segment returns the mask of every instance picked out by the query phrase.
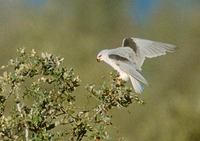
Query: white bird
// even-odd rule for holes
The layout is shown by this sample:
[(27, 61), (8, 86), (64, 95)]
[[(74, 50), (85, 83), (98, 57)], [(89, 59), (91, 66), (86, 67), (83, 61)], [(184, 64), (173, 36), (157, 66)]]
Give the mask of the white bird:
[(106, 49), (99, 52), (97, 56), (97, 60), (98, 62), (103, 61), (113, 67), (119, 74), (119, 78), (125, 81), (127, 81), (130, 79), (134, 89), (136, 93), (142, 93), (144, 89), (144, 84), (148, 85), (148, 83), (144, 77), (140, 74), (142, 68), (141, 68), (144, 62), (145, 58), (151, 58), (159, 56), (164, 55), (168, 52), (174, 52), (175, 48), (175, 45), (159, 42), (148, 40), (136, 38), (125, 38), (122, 43), (122, 47), (120, 47), (113, 49)]

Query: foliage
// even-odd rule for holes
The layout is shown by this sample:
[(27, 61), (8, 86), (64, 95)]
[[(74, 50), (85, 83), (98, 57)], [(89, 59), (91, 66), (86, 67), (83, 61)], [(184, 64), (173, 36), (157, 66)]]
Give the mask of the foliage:
[[(96, 103), (95, 99), (89, 101), (89, 106), (85, 106), (88, 93), (84, 91), (85, 82), (95, 82), (100, 89), (101, 76), (108, 75), (104, 73), (112, 69), (104, 64), (96, 64), (94, 58), (96, 53), (102, 49), (120, 47), (123, 37), (137, 37), (175, 44), (177, 47), (176, 53), (171, 54), (153, 59), (146, 59), (143, 68), (143, 74), (150, 84), (148, 88), (146, 86), (143, 94), (149, 103), (143, 106), (133, 104), (128, 109), (134, 112), (122, 112), (125, 108), (120, 111), (116, 108), (111, 112), (113, 116), (112, 120), (114, 125), (120, 128), (120, 132), (115, 133), (116, 129), (112, 126), (107, 130), (110, 134), (114, 133), (112, 140), (116, 141), (119, 136), (125, 136), (126, 140), (130, 141), (134, 140), (139, 141), (197, 141), (200, 137), (200, 101), (200, 91), (199, 87), (200, 77), (199, 73), (200, 71), (200, 49), (199, 45), (200, 27), (200, 13), (199, 15), (200, 4), (200, 0), (192, 0), (174, 1), (170, 0), (154, 1), (146, 1), (134, 0), (126, 1), (90, 0), (86, 2), (82, 0), (11, 0), (0, 0), (0, 44), (1, 48), (0, 65), (6, 64), (8, 59), (16, 54), (15, 49), (22, 46), (31, 49), (33, 48), (38, 51), (47, 51), (53, 54), (58, 54), (65, 58), (64, 64), (67, 66), (72, 66), (81, 77), (81, 86), (72, 94), (76, 95), (76, 105), (80, 107), (88, 107)], [(152, 6), (152, 2), (154, 3), (149, 15), (143, 22), (138, 22), (138, 18), (143, 18), (143, 14), (137, 12), (140, 1), (149, 6)], [(38, 5), (36, 1), (43, 1), (43, 5)], [(9, 100), (6, 104), (10, 106), (13, 101)], [(30, 5), (29, 1), (34, 1), (34, 5)], [(140, 8), (141, 12), (145, 12), (143, 8)]]
[(93, 84), (87, 85), (88, 95), (94, 97), (97, 102), (96, 106), (88, 110), (76, 107), (76, 97), (78, 96), (74, 92), (80, 84), (79, 76), (75, 75), (73, 69), (62, 66), (63, 58), (57, 57), (47, 53), (43, 53), (39, 56), (33, 49), (29, 54), (23, 49), (18, 49), (18, 57), (9, 61), (8, 65), (1, 67), (4, 71), (0, 79), (0, 139), (5, 140), (29, 140), (38, 141), (66, 139), (66, 138), (72, 141), (91, 140), (108, 140), (109, 138), (106, 128), (112, 124), (110, 110), (114, 108), (128, 107), (132, 102), (143, 103), (132, 91), (130, 88), (126, 87), (124, 83), (117, 79), (115, 74), (111, 73), (111, 84), (104, 84), (98, 88)]

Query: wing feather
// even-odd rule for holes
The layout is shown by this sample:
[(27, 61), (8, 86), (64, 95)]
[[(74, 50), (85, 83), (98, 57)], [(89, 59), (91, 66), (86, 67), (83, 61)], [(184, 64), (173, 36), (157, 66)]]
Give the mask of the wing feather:
[(138, 67), (141, 67), (145, 59), (146, 58), (150, 58), (157, 57), (162, 55), (166, 55), (167, 52), (174, 52), (175, 50), (175, 45), (165, 43), (154, 41), (148, 40), (137, 38), (132, 38), (133, 40), (136, 44), (139, 51), (137, 52), (139, 57), (137, 60), (138, 60)]
[(156, 57), (161, 55), (165, 55), (167, 51), (168, 52), (174, 52), (175, 50), (175, 45), (159, 42), (148, 40), (136, 38), (132, 38), (136, 44), (138, 48), (139, 48), (141, 53), (143, 53), (144, 56), (150, 58)]
[(125, 58), (131, 62), (134, 63), (134, 57), (132, 49), (128, 47), (118, 47), (120, 48), (110, 49), (108, 55), (112, 55), (113, 54), (121, 56), (121, 57)]
[(144, 77), (136, 70), (136, 66), (133, 64), (129, 64), (122, 62), (118, 61), (117, 63), (121, 70), (123, 71), (134, 78), (143, 83), (147, 85), (148, 85), (148, 83)]
[(139, 81), (131, 76), (129, 76), (134, 89), (136, 93), (142, 93), (144, 89), (144, 84), (143, 84)]

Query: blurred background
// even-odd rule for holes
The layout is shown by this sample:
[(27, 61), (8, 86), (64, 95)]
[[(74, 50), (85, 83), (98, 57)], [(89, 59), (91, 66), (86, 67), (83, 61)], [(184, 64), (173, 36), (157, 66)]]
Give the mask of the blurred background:
[(91, 81), (97, 84), (102, 84), (102, 77), (108, 76), (112, 68), (105, 64), (96, 62), (96, 55), (101, 49), (119, 47), (123, 38), (130, 36), (160, 41), (175, 44), (177, 47), (176, 53), (166, 55), (158, 58), (146, 60), (143, 69), (143, 74), (150, 84), (145, 90), (142, 96), (147, 104), (143, 105), (132, 104), (128, 109), (113, 110), (113, 121), (114, 127), (110, 129), (113, 141), (120, 137), (124, 137), (127, 141), (199, 141), (200, 139), (200, 53), (200, 13), (199, 15), (200, 4), (199, 0), (119, 0), (89, 0), (85, 1), (81, 0), (68, 1), (64, 0), (0, 0), (0, 65), (6, 64), (15, 54), (17, 48), (25, 47), (29, 50), (33, 48), (39, 52), (48, 52), (65, 58), (65, 65), (74, 68), (76, 73), (79, 74), (82, 81), (82, 86), (78, 91), (79, 95), (85, 96), (84, 85)]

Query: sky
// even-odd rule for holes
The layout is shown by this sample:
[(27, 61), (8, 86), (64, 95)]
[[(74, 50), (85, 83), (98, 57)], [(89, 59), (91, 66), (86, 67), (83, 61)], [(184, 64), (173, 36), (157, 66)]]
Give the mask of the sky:
[(145, 23), (149, 20), (152, 14), (153, 10), (155, 10), (159, 5), (159, 1), (157, 0), (134, 0), (136, 1), (132, 1), (133, 6), (134, 5), (131, 10), (133, 17), (136, 22), (140, 24)]
[[(135, 22), (139, 24), (143, 24), (148, 23), (149, 19), (151, 19), (151, 16), (154, 10), (156, 10), (161, 4), (161, 0), (131, 0), (132, 6), (130, 6), (130, 16), (131, 14)], [(178, 8), (186, 8), (193, 5), (200, 4), (200, 0), (176, 0), (174, 1), (170, 1)], [(23, 0), (25, 1), (27, 5), (35, 7), (42, 7), (49, 0)]]
[(26, 4), (30, 6), (33, 6), (38, 7), (39, 5), (39, 7), (44, 5), (48, 0), (25, 0)]
[[(132, 5), (134, 6), (131, 6), (130, 13), (133, 17), (135, 21), (136, 20), (139, 23), (144, 23), (148, 20), (151, 15), (152, 11), (159, 5), (159, 1), (157, 0), (132, 0)], [(26, 4), (30, 6), (39, 7), (43, 6), (47, 2), (49, 1), (47, 0), (25, 0)]]

